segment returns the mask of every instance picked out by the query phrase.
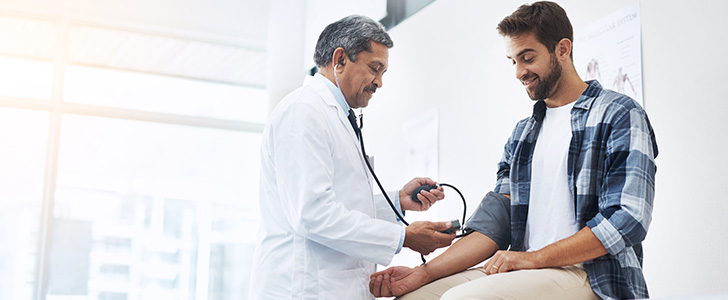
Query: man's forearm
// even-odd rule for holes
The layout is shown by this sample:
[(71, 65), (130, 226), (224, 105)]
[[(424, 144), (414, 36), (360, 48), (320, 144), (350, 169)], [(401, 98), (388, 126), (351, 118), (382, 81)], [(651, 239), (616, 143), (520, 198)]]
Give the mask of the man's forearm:
[(556, 242), (536, 252), (538, 258), (537, 263), (541, 268), (565, 266), (583, 262), (597, 258), (608, 253), (598, 238), (594, 234), (589, 227), (584, 227), (575, 234), (565, 239)]
[(498, 249), (497, 244), (490, 238), (476, 231), (457, 241), (442, 254), (438, 256), (419, 268), (423, 268), (428, 275), (426, 284), (443, 277), (462, 271), (479, 263), (492, 256)]

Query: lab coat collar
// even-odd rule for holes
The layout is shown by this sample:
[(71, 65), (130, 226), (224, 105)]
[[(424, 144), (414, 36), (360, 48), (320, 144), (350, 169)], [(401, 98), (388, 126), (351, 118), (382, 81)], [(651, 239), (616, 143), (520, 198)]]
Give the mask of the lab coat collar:
[(337, 101), (333, 93), (327, 86), (327, 80), (330, 84), (330, 80), (324, 76), (318, 73), (313, 76), (305, 76), (304, 85), (313, 88), (321, 97), (326, 104), (330, 106), (334, 106), (337, 111), (337, 115), (341, 124), (347, 128), (350, 136), (360, 152), (362, 151), (356, 134), (351, 126), (347, 117), (348, 110), (344, 110)]
[(319, 73), (314, 75), (317, 76), (322, 77), (323, 81), (332, 94), (339, 105), (345, 113), (348, 118), (349, 111), (351, 108), (342, 92), (340, 88), (335, 85), (335, 84)]

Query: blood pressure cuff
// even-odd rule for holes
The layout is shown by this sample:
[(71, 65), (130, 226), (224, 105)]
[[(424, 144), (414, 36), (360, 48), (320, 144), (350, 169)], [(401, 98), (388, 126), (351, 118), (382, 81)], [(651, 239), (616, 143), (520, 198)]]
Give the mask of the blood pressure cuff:
[(511, 242), (510, 211), (510, 199), (500, 194), (493, 192), (488, 192), (482, 200), (476, 210), (466, 222), (463, 231), (466, 235), (476, 231), (482, 233), (497, 243), (498, 247), (502, 250), (507, 250)]

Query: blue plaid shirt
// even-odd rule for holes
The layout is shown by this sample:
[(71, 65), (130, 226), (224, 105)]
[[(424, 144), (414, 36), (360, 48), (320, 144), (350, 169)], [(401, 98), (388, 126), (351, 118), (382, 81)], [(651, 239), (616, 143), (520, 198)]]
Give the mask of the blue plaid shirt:
[[(588, 87), (576, 102), (571, 112), (572, 137), (568, 157), (568, 183), (575, 202), (575, 216), (580, 228), (588, 225), (608, 251), (606, 255), (583, 263), (593, 291), (603, 299), (648, 298), (648, 293), (642, 270), (642, 243), (651, 221), (654, 193), (656, 166), (654, 161), (658, 151), (654, 133), (647, 116), (642, 107), (629, 97), (603, 88), (597, 81), (588, 81)], [(538, 101), (534, 106), (533, 115), (517, 124), (505, 147), (502, 159), (498, 166), (498, 179), (494, 192), (511, 195), (511, 251), (525, 251), (525, 231), (529, 206), (532, 156), (546, 108), (544, 101)]]

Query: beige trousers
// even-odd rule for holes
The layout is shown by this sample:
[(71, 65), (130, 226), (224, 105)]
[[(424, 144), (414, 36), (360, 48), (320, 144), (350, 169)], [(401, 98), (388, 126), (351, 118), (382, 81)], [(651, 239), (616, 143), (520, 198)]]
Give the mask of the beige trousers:
[(470, 269), (432, 282), (417, 290), (396, 299), (407, 300), (419, 300), (442, 299), (446, 300), (487, 299), (555, 299), (600, 299), (591, 289), (586, 273), (581, 266), (570, 266), (566, 267), (541, 269), (533, 270), (523, 270), (486, 276), (482, 267)]

